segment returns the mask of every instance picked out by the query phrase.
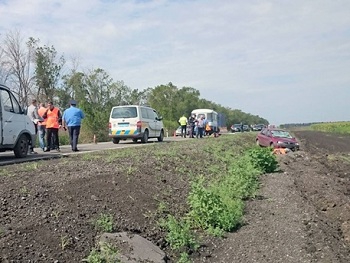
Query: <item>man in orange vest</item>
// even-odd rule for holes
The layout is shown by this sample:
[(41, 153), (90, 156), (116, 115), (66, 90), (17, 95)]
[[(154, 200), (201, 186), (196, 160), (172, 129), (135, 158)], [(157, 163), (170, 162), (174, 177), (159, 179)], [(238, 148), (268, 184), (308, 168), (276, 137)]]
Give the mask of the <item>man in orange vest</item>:
[(48, 107), (43, 117), (46, 121), (47, 143), (47, 148), (44, 152), (48, 152), (52, 149), (56, 149), (59, 153), (60, 152), (58, 131), (62, 124), (62, 115), (59, 109), (60, 108), (54, 107), (54, 106), (52, 102), (48, 102)]
[(43, 118), (44, 115), (47, 109), (45, 107), (44, 103), (40, 103), (38, 111), (39, 116), (44, 120), (40, 122), (38, 122), (38, 128), (39, 140), (40, 148), (44, 151), (45, 151), (46, 145), (45, 139), (46, 131), (46, 119)]

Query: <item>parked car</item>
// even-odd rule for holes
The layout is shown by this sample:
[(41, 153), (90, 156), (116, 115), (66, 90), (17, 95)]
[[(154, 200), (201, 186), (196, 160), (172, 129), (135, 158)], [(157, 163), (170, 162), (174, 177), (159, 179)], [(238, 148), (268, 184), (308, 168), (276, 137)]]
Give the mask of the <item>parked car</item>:
[(241, 132), (242, 126), (242, 124), (233, 124), (231, 127), (231, 132)]
[(252, 126), (252, 130), (255, 131), (261, 131), (264, 127), (265, 129), (265, 125), (263, 124), (256, 124)]
[(250, 130), (250, 129), (249, 125), (243, 125), (243, 131), (245, 132), (249, 132)]
[[(180, 126), (176, 129), (175, 134), (175, 136), (181, 136), (181, 126)], [(190, 130), (190, 126), (187, 126), (186, 132), (186, 136), (189, 136)], [(196, 130), (195, 129), (193, 133), (194, 135), (196, 134)]]
[(292, 151), (299, 150), (299, 144), (295, 138), (287, 131), (282, 129), (274, 128), (264, 128), (257, 134), (256, 139), (256, 144), (262, 146), (266, 147), (281, 148), (288, 148), (292, 150)]

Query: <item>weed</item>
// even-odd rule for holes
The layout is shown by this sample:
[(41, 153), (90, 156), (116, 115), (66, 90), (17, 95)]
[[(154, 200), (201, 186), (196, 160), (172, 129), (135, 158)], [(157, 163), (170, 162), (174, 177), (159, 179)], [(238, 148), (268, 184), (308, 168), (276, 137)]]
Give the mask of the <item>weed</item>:
[(100, 250), (93, 249), (90, 253), (88, 257), (82, 261), (84, 261), (90, 263), (116, 263), (121, 261), (117, 259), (118, 253), (117, 249), (116, 249), (112, 246), (106, 243), (103, 243), (101, 246)]
[(189, 221), (184, 219), (178, 220), (172, 215), (168, 215), (167, 220), (162, 220), (160, 223), (161, 227), (165, 228), (168, 232), (166, 236), (166, 240), (169, 244), (172, 249), (179, 250), (188, 248), (191, 249), (196, 250), (199, 248), (199, 244), (191, 230)]
[(27, 187), (25, 186), (24, 186), (20, 188), (19, 191), (21, 194), (27, 194), (29, 191)]
[(113, 231), (113, 224), (114, 224), (113, 220), (113, 216), (109, 214), (103, 214), (101, 213), (99, 218), (96, 220), (95, 225), (98, 229), (103, 231), (105, 232), (109, 232), (109, 233)]
[(53, 215), (55, 219), (58, 220), (60, 213), (59, 211), (53, 211), (51, 214), (52, 217)]
[(189, 256), (186, 252), (182, 252), (180, 255), (180, 257), (178, 261), (178, 263), (190, 263), (192, 262)]
[(278, 163), (274, 154), (273, 156), (272, 149), (269, 147), (260, 147), (254, 146), (256, 147), (250, 148), (247, 152), (248, 156), (251, 157), (252, 162), (256, 168), (260, 169), (265, 173), (270, 173), (275, 171), (278, 167)]
[(157, 212), (161, 214), (162, 214), (167, 211), (168, 207), (167, 209), (167, 205), (164, 201), (160, 201), (158, 205)]
[(230, 231), (234, 229), (240, 222), (242, 216), (243, 210), (243, 202), (239, 199), (233, 199), (228, 196), (223, 195), (223, 196), (220, 195), (215, 191), (209, 188), (205, 188), (203, 184), (203, 178), (193, 183), (192, 186), (191, 191), (188, 198), (191, 210), (190, 209), (189, 215), (194, 221), (197, 225), (205, 229), (211, 228), (218, 228), (226, 231)]
[(71, 239), (67, 236), (61, 236), (60, 241), (60, 246), (62, 250), (66, 250), (64, 249), (71, 244)]
[(12, 173), (6, 169), (0, 169), (0, 176), (12, 176)]
[(39, 169), (39, 162), (29, 162), (31, 163), (27, 163), (23, 165), (23, 169), (26, 171), (35, 171)]

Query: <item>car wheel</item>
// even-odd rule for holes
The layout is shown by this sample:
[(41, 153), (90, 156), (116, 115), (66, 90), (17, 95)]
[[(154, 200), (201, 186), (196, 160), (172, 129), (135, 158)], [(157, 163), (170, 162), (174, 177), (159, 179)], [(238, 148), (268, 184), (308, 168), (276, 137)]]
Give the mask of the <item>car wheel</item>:
[(27, 156), (29, 147), (29, 141), (28, 137), (24, 134), (22, 134), (18, 140), (15, 146), (14, 151), (15, 157), (19, 158), (23, 158)]
[(161, 129), (160, 136), (157, 138), (159, 142), (162, 142), (164, 138), (164, 131), (162, 130)]
[(133, 139), (131, 140), (135, 143), (137, 143), (138, 139)]
[(148, 141), (148, 130), (145, 130), (142, 138), (141, 139), (142, 144), (143, 143), (147, 143)]
[(113, 138), (112, 141), (114, 144), (119, 144), (120, 140), (121, 139), (115, 138)]
[(256, 139), (256, 144), (257, 146), (261, 146), (258, 139), (257, 141)]
[(272, 148), (274, 148), (274, 145), (272, 141), (270, 144), (271, 149)]

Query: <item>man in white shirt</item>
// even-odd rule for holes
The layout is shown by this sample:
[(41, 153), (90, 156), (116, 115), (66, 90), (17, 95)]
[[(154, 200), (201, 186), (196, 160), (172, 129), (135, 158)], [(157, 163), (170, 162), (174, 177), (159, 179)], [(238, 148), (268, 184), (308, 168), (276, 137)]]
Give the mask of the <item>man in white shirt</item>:
[[(27, 114), (33, 123), (35, 127), (35, 134), (37, 134), (38, 130), (38, 122), (43, 119), (39, 116), (38, 112), (37, 103), (36, 99), (32, 99), (32, 104), (28, 107), (27, 112)], [(38, 153), (34, 151), (34, 145), (32, 145), (30, 151), (31, 154), (36, 154)]]

